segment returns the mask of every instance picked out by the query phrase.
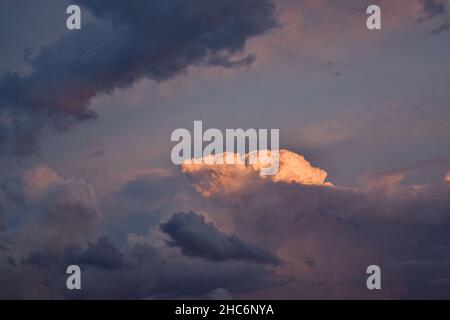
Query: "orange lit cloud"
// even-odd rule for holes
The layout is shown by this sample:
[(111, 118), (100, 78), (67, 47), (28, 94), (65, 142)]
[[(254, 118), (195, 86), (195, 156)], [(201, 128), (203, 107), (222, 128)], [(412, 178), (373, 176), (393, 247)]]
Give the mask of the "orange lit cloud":
[[(327, 172), (319, 168), (313, 167), (303, 156), (287, 150), (280, 150), (279, 161), (279, 169), (275, 175), (271, 176), (260, 176), (260, 170), (265, 166), (260, 164), (236, 165), (212, 164), (194, 164), (190, 161), (182, 164), (181, 171), (186, 174), (198, 192), (207, 197), (220, 192), (231, 193), (250, 185), (254, 179), (269, 179), (275, 183), (282, 183), (306, 185), (313, 185), (332, 186), (331, 182), (326, 182)], [(210, 158), (202, 158), (204, 163)], [(246, 157), (250, 156), (247, 153)]]

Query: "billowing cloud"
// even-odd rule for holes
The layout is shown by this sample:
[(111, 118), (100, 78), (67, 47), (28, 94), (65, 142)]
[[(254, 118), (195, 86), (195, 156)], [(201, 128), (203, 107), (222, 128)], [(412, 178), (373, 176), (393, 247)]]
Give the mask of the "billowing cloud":
[(54, 248), (62, 248), (67, 245), (82, 243), (95, 232), (98, 225), (102, 219), (102, 215), (99, 202), (92, 186), (82, 180), (74, 178), (64, 178), (51, 169), (45, 166), (38, 166), (27, 170), (18, 176), (9, 179), (3, 183), (0, 194), (3, 194), (1, 206), (8, 209), (8, 229), (13, 237), (15, 233), (19, 237), (24, 249), (42, 246)]
[[(285, 277), (275, 275), (272, 269), (280, 261), (266, 250), (234, 236), (227, 235), (212, 224), (208, 224), (198, 214), (167, 214), (175, 206), (166, 206), (171, 202), (185, 202), (188, 196), (174, 195), (174, 190), (193, 190), (188, 184), (180, 188), (180, 182), (186, 180), (173, 177), (142, 176), (124, 185), (122, 189), (110, 195), (114, 200), (99, 204), (92, 187), (81, 179), (63, 177), (47, 166), (38, 166), (25, 171), (17, 177), (13, 177), (4, 182), (0, 191), (1, 222), (7, 227), (0, 229), (0, 268), (0, 298), (55, 298), (79, 298), (83, 299), (102, 298), (128, 299), (163, 298), (197, 298), (206, 299), (229, 298), (233, 295), (273, 286), (286, 281)], [(72, 264), (80, 265), (83, 271), (83, 290), (79, 292), (68, 291), (65, 287), (65, 268)], [(117, 230), (129, 233), (125, 240)], [(119, 206), (113, 210), (113, 203)]]
[[(108, 197), (101, 205), (102, 214), (85, 193), (90, 187), (78, 179), (62, 177), (49, 168), (41, 166), (29, 170), (3, 184), (0, 194), (1, 208), (11, 208), (3, 221), (8, 227), (0, 232), (2, 243), (0, 250), (1, 283), (0, 296), (25, 298), (205, 298), (224, 297), (245, 298), (374, 298), (374, 294), (365, 287), (366, 267), (372, 264), (380, 264), (383, 274), (383, 290), (376, 297), (392, 298), (449, 297), (444, 285), (450, 277), (446, 263), (450, 258), (448, 229), (450, 225), (450, 188), (447, 182), (439, 181), (434, 184), (409, 185), (407, 173), (389, 171), (369, 174), (362, 179), (362, 184), (354, 188), (292, 182), (287, 178), (282, 181), (260, 176), (257, 170), (238, 168), (205, 174), (205, 169), (167, 176), (148, 175), (136, 178)], [(64, 269), (68, 264), (79, 264), (83, 271), (83, 291), (71, 292), (64, 289), (65, 278)], [(221, 188), (219, 193), (203, 194), (197, 185), (205, 186), (218, 179), (222, 181), (234, 181), (239, 188)], [(200, 213), (174, 213), (173, 208), (190, 208)]]
[(332, 183), (326, 182), (327, 172), (319, 168), (314, 167), (301, 155), (285, 150), (280, 150), (280, 167), (277, 173), (271, 178), (275, 182), (295, 183), (303, 185), (321, 185), (332, 186)]
[(21, 190), (18, 192), (22, 192), (25, 201), (30, 202), (36, 200), (44, 194), (47, 190), (53, 186), (59, 185), (64, 183), (64, 179), (51, 169), (45, 166), (37, 166), (37, 167), (27, 170), (21, 174), (18, 178), (18, 186)]
[[(372, 264), (381, 265), (384, 275), (382, 296), (386, 298), (448, 297), (441, 279), (447, 279), (449, 275), (444, 263), (449, 257), (449, 251), (442, 249), (450, 240), (446, 231), (450, 225), (449, 207), (450, 186), (438, 181), (433, 184), (408, 184), (408, 171), (388, 171), (369, 174), (363, 177), (361, 185), (354, 188), (332, 187), (294, 183), (287, 181), (277, 182), (243, 170), (221, 170), (205, 173), (206, 167), (196, 171), (184, 170), (190, 181), (205, 198), (205, 212), (218, 226), (261, 246), (274, 253), (287, 263), (278, 268), (278, 272), (296, 278), (296, 284), (289, 283), (278, 288), (270, 288), (257, 297), (335, 298), (369, 298), (374, 297), (365, 287), (365, 269)], [(232, 188), (220, 183), (220, 192), (204, 193), (208, 185), (217, 186), (217, 181), (233, 181)], [(412, 267), (408, 261), (420, 261)]]
[[(249, 185), (255, 177), (260, 175), (261, 168), (267, 167), (267, 161), (263, 160), (255, 164), (241, 165), (208, 164), (204, 160), (204, 164), (195, 164), (191, 161), (187, 161), (181, 165), (181, 170), (200, 193), (206, 196), (223, 193), (235, 192)], [(319, 168), (314, 167), (302, 156), (287, 150), (279, 150), (279, 169), (275, 175), (262, 176), (262, 178), (281, 183), (291, 183), (303, 185), (309, 185), (332, 186), (331, 182), (326, 182), (327, 172)], [(248, 158), (250, 154), (247, 154), (243, 157)]]
[[(21, 260), (2, 266), (0, 298), (50, 298), (59, 299), (63, 298), (94, 299), (135, 299), (196, 298), (209, 299), (230, 298), (231, 293), (242, 293), (269, 286), (277, 285), (282, 279), (276, 276), (266, 267), (256, 263), (245, 261), (228, 260), (218, 262), (186, 256), (169, 247), (157, 247), (147, 244), (140, 244), (120, 250), (107, 238), (101, 238), (84, 249), (79, 247), (69, 247), (61, 255), (43, 252), (32, 252)], [(65, 268), (71, 264), (78, 264), (82, 269), (83, 290), (79, 291), (70, 291), (65, 289)]]
[(128, 87), (140, 79), (146, 78), (157, 81), (167, 80), (185, 71), (190, 66), (208, 66), (237, 67), (250, 64), (256, 58), (243, 52), (248, 39), (262, 34), (276, 27), (276, 16), (275, 7), (271, 0), (217, 0), (213, 1), (199, 0), (178, 0), (168, 3), (164, 0), (150, 1), (138, 1), (139, 5), (130, 6), (120, 1), (97, 0), (93, 1), (79, 0), (75, 2), (92, 13), (95, 18), (92, 22), (86, 23), (81, 31), (69, 32), (54, 43), (44, 48), (30, 61), (33, 71), (26, 75), (9, 72), (0, 75), (0, 147), (3, 153), (25, 154), (31, 150), (35, 137), (48, 128), (60, 131), (66, 130), (78, 122), (96, 116), (89, 106), (90, 100), (97, 95)]
[[(295, 121), (289, 144), (295, 148), (304, 147), (323, 163), (319, 169), (299, 154), (282, 149), (279, 172), (274, 176), (260, 176), (260, 166), (215, 166), (183, 164), (180, 173), (146, 167), (136, 160), (124, 170), (116, 165), (114, 148), (93, 147), (87, 155), (110, 165), (97, 174), (107, 181), (111, 170), (125, 184), (107, 186), (115, 191), (94, 190), (93, 182), (63, 175), (46, 166), (35, 166), (5, 180), (10, 167), (18, 170), (34, 160), (0, 166), (0, 298), (117, 298), (131, 299), (180, 298), (449, 298), (450, 268), (450, 173), (447, 159), (432, 165), (438, 172), (421, 180), (418, 166), (363, 174), (359, 185), (345, 187), (327, 182), (327, 171), (336, 175), (326, 164), (341, 162), (341, 171), (365, 172), (386, 159), (381, 168), (401, 165), (405, 149), (415, 150), (411, 161), (426, 158), (430, 150), (438, 156), (448, 149), (436, 147), (448, 134), (446, 99), (445, 81), (431, 82), (411, 105), (400, 99), (395, 85), (382, 96), (393, 101), (392, 106), (378, 101), (379, 91), (362, 90), (348, 102), (340, 89), (343, 83), (361, 89), (370, 73), (369, 82), (383, 80), (386, 73), (415, 75), (409, 65), (397, 64), (398, 70), (381, 68), (412, 45), (427, 29), (437, 33), (448, 28), (446, 0), (378, 1), (383, 11), (383, 32), (369, 32), (365, 26), (365, 10), (370, 1), (294, 0), (136, 0), (136, 7), (118, 0), (79, 0), (83, 10), (83, 30), (63, 32), (63, 36), (27, 57), (28, 73), (6, 72), (0, 75), (0, 154), (30, 154), (37, 137), (51, 130), (63, 132), (84, 121), (96, 117), (91, 102), (96, 97), (135, 85), (140, 79), (164, 82), (197, 66), (234, 68), (251, 64), (257, 54), (269, 68), (233, 81), (232, 91), (243, 96), (278, 81), (284, 98), (278, 102), (293, 110), (308, 109), (301, 120), (296, 113), (282, 113)], [(80, 164), (63, 142), (50, 161), (67, 172), (82, 171), (87, 176), (94, 171), (88, 164)], [(443, 43), (433, 42), (415, 60), (433, 56), (421, 69), (445, 79), (439, 59)], [(65, 290), (66, 266), (79, 263), (83, 271), (81, 292)], [(382, 292), (368, 291), (365, 285), (367, 265), (378, 264), (382, 270)], [(256, 104), (264, 122), (271, 100), (256, 95), (244, 103), (250, 107), (240, 121), (247, 122)], [(128, 160), (132, 141), (143, 139), (148, 149), (148, 135), (142, 137), (132, 130), (128, 139), (112, 140)], [(336, 77), (330, 83), (304, 69), (306, 63)], [(110, 135), (119, 123), (122, 130), (129, 130), (121, 117), (115, 122), (105, 124), (99, 135)], [(228, 107), (239, 109), (239, 103), (220, 103), (219, 124)], [(283, 26), (267, 37), (247, 42), (275, 28), (279, 19)], [(217, 98), (208, 85), (202, 104)], [(154, 132), (162, 133), (165, 119), (158, 119)], [(314, 99), (317, 92), (323, 92), (323, 85), (330, 90), (319, 100)], [(151, 161), (158, 158), (156, 142), (150, 153)], [(376, 61), (375, 73), (362, 67)], [(417, 141), (433, 141), (425, 151)], [(385, 157), (386, 140), (394, 151)], [(352, 109), (367, 102), (375, 108)], [(134, 104), (147, 104), (147, 93)], [(62, 152), (71, 163), (57, 161)], [(401, 92), (420, 87), (420, 80)], [(370, 150), (363, 162), (359, 150)], [(341, 106), (350, 102), (347, 112), (341, 113)], [(146, 82), (133, 95), (149, 88)], [(411, 44), (398, 46), (400, 37)], [(178, 83), (171, 83), (171, 90), (179, 90)], [(274, 2), (282, 12), (277, 18)], [(192, 76), (184, 80), (196, 86)], [(141, 152), (149, 161), (147, 148)], [(297, 81), (302, 73), (305, 81)], [(76, 140), (84, 138), (84, 131)]]

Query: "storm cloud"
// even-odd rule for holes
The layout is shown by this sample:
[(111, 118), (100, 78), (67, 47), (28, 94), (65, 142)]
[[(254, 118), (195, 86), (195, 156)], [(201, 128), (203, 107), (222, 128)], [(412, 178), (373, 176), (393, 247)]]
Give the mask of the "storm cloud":
[[(158, 0), (152, 1), (88, 0), (72, 1), (82, 6), (82, 31), (66, 31), (64, 21), (67, 2), (43, 1), (44, 10), (35, 10), (35, 1), (7, 1), (0, 5), (7, 27), (15, 22), (23, 5), (35, 19), (30, 22), (25, 15), (17, 34), (4, 27), (6, 57), (0, 79), (0, 298), (70, 299), (247, 298), (304, 299), (449, 298), (450, 268), (450, 179), (448, 155), (448, 74), (445, 70), (448, 47), (441, 37), (424, 37), (425, 32), (446, 24), (448, 0), (378, 1), (383, 11), (383, 32), (368, 32), (365, 22), (367, 1), (233, 0)], [(275, 176), (261, 177), (257, 167), (183, 165), (176, 170), (169, 161), (169, 137), (174, 127), (188, 125), (199, 116), (216, 128), (259, 126), (281, 128), (281, 144), (293, 151), (281, 150), (280, 169)], [(97, 117), (96, 109), (104, 121), (59, 139), (51, 138), (40, 160), (30, 156), (39, 138), (54, 132), (63, 132)], [(82, 269), (82, 291), (71, 291), (66, 289), (66, 268), (75, 263)], [(382, 291), (366, 290), (367, 266), (374, 264), (382, 268)], [(211, 67), (236, 68), (249, 66), (255, 59), (254, 52), (261, 58), (252, 73), (212, 71)], [(21, 46), (27, 46), (26, 64), (18, 67)], [(337, 66), (347, 77), (324, 76)], [(43, 29), (41, 33), (31, 30), (35, 21)], [(19, 160), (8, 155), (28, 155)], [(259, 35), (267, 35), (255, 41), (248, 41)], [(49, 20), (44, 29), (43, 16)]]
[[(248, 241), (255, 243), (280, 257), (286, 263), (279, 267), (297, 280), (295, 284), (289, 283), (282, 289), (269, 290), (265, 296), (277, 297), (290, 292), (286, 297), (371, 298), (376, 297), (365, 288), (365, 269), (372, 264), (380, 265), (383, 271), (383, 291), (381, 295), (386, 298), (448, 298), (444, 279), (450, 278), (446, 266), (449, 259), (448, 245), (450, 238), (447, 231), (450, 226), (450, 184), (441, 178), (433, 184), (411, 185), (407, 183), (407, 172), (375, 172), (366, 176), (358, 187), (346, 188), (338, 186), (310, 185), (285, 181), (274, 181), (238, 170), (226, 172), (220, 165), (198, 165), (197, 171), (188, 171), (190, 181), (198, 191), (197, 185), (220, 185), (214, 192), (204, 197), (204, 206), (209, 218), (223, 228), (229, 229), (238, 236), (245, 236)], [(294, 169), (288, 173), (293, 176), (309, 175), (299, 167), (289, 166)], [(226, 179), (231, 182), (227, 184), (217, 183)]]
[[(41, 166), (27, 171), (3, 184), (0, 202), (2, 208), (13, 208), (3, 220), (6, 225), (1, 231), (0, 264), (1, 298), (110, 298), (121, 299), (162, 298), (196, 298), (215, 297), (217, 292), (236, 298), (375, 298), (447, 298), (449, 293), (445, 289), (450, 277), (448, 270), (450, 236), (447, 231), (450, 226), (450, 184), (442, 178), (433, 184), (409, 185), (405, 177), (394, 172), (376, 172), (366, 176), (358, 187), (348, 188), (338, 186), (300, 184), (290, 179), (287, 171), (283, 182), (248, 174), (245, 170), (230, 172), (236, 185), (223, 184), (213, 194), (203, 195), (194, 184), (214, 183), (213, 179), (224, 179), (227, 173), (204, 175), (200, 167), (196, 172), (189, 172), (193, 179), (183, 179), (183, 172), (166, 177), (146, 175), (124, 184), (120, 190), (109, 195), (111, 203), (93, 207), (85, 193), (86, 185), (76, 179), (62, 177), (48, 167)], [(365, 288), (366, 267), (372, 264), (380, 265), (383, 273), (383, 291), (375, 295)], [(65, 268), (71, 264), (79, 264), (83, 272), (83, 291), (71, 292), (65, 289)], [(299, 179), (310, 172), (285, 162), (292, 170), (288, 172)], [(202, 213), (172, 213), (175, 207), (191, 208)], [(41, 203), (46, 203), (45, 207), (59, 210), (41, 210)], [(210, 173), (221, 168), (207, 166)]]
[(119, 0), (115, 1), (96, 0), (92, 1), (74, 1), (91, 12), (95, 19), (83, 26), (82, 30), (68, 32), (51, 45), (45, 47), (30, 61), (32, 73), (25, 75), (10, 71), (0, 75), (0, 147), (2, 152), (22, 155), (33, 151), (35, 138), (46, 129), (65, 131), (81, 121), (95, 117), (95, 113), (89, 109), (89, 101), (97, 95), (110, 93), (117, 89), (126, 88), (143, 78), (159, 81), (167, 80), (185, 71), (190, 66), (220, 66), (230, 68), (249, 64), (255, 59), (254, 55), (244, 53), (246, 42), (251, 38), (265, 33), (277, 26), (275, 7), (271, 0), (178, 0), (134, 1), (132, 5)]
[(203, 257), (214, 261), (233, 260), (246, 260), (261, 263), (277, 264), (281, 262), (273, 255), (258, 247), (245, 242), (234, 236), (226, 235), (222, 233), (212, 224), (205, 221), (204, 217), (198, 215), (192, 212), (188, 213), (178, 213), (172, 216), (172, 218), (161, 226), (162, 230), (170, 235), (173, 238), (172, 245), (180, 247), (184, 254), (191, 256)]
[[(118, 192), (109, 196), (118, 198), (112, 203), (121, 203), (120, 209), (112, 210), (109, 204), (99, 205), (93, 189), (89, 184), (79, 179), (63, 177), (47, 166), (38, 166), (6, 180), (0, 188), (0, 216), (2, 220), (0, 255), (0, 298), (39, 299), (47, 298), (58, 299), (70, 298), (89, 299), (101, 298), (124, 299), (167, 298), (212, 298), (225, 297), (273, 286), (289, 280), (285, 277), (275, 275), (272, 268), (279, 264), (279, 260), (266, 250), (234, 236), (228, 236), (215, 226), (206, 224), (202, 217), (194, 213), (186, 214), (160, 213), (172, 209), (163, 205), (168, 201), (178, 201), (170, 196), (179, 186), (173, 184), (174, 177), (166, 179), (144, 176), (124, 185)], [(82, 268), (83, 290), (79, 292), (69, 292), (65, 286), (67, 265), (77, 264)], [(156, 191), (155, 185), (167, 184), (148, 201), (131, 206), (128, 197), (137, 201)], [(149, 217), (146, 230), (138, 223), (130, 223), (128, 218)], [(126, 235), (116, 232), (125, 223)], [(157, 209), (158, 200), (163, 207)]]

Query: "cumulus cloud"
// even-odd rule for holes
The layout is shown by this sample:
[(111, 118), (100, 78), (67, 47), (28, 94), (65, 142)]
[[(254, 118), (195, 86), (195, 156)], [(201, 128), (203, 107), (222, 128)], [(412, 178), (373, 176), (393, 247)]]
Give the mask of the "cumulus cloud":
[[(96, 298), (135, 299), (175, 298), (185, 297), (206, 299), (229, 298), (233, 295), (273, 286), (285, 281), (284, 277), (275, 275), (272, 268), (280, 262), (274, 255), (235, 236), (227, 235), (215, 226), (205, 222), (201, 216), (194, 214), (160, 214), (174, 208), (166, 204), (172, 202), (185, 202), (184, 198), (173, 194), (174, 190), (192, 190), (188, 184), (180, 188), (180, 178), (144, 176), (131, 181), (109, 196), (117, 199), (99, 206), (93, 188), (80, 179), (63, 177), (47, 166), (38, 166), (9, 179), (0, 187), (0, 209), (16, 206), (12, 213), (1, 220), (8, 227), (0, 230), (0, 268), (0, 298), (54, 299), (71, 298), (89, 299)], [(65, 289), (65, 268), (72, 264), (80, 265), (83, 272), (83, 291), (71, 292)], [(127, 242), (117, 234), (117, 228), (112, 225), (125, 225), (123, 232), (128, 232)], [(112, 203), (121, 205), (112, 211)], [(143, 224), (138, 218), (149, 218)], [(201, 232), (196, 235), (189, 231)]]
[[(205, 196), (211, 196), (217, 194), (235, 192), (241, 189), (248, 187), (253, 180), (260, 175), (260, 170), (266, 166), (267, 161), (262, 160), (255, 164), (239, 165), (208, 164), (202, 158), (204, 164), (195, 164), (191, 161), (187, 161), (181, 165), (181, 170), (188, 178), (198, 191)], [(263, 176), (260, 178), (282, 183), (291, 183), (303, 185), (332, 186), (331, 182), (326, 182), (327, 172), (319, 168), (313, 167), (303, 156), (287, 150), (279, 150), (279, 169), (274, 176)], [(248, 158), (250, 154), (246, 154), (243, 158)], [(270, 154), (267, 158), (270, 158)]]
[(40, 197), (53, 186), (59, 185), (63, 183), (64, 179), (51, 169), (45, 166), (37, 166), (37, 167), (27, 170), (21, 174), (18, 178), (18, 192), (22, 192), (25, 201), (28, 202), (35, 201)]
[(274, 256), (261, 248), (245, 242), (234, 236), (223, 234), (211, 223), (207, 223), (203, 217), (192, 212), (188, 213), (180, 213), (173, 215), (171, 219), (165, 223), (161, 225), (162, 230), (171, 236), (172, 240), (171, 244), (180, 247), (183, 253), (187, 255), (206, 258), (214, 261), (233, 260), (246, 260), (261, 263), (278, 264), (280, 261)]
[[(351, 188), (330, 185), (325, 170), (315, 167), (299, 154), (282, 149), (279, 172), (274, 176), (261, 177), (259, 166), (228, 166), (182, 165), (181, 174), (165, 175), (148, 174), (133, 178), (103, 199), (99, 199), (90, 183), (81, 179), (66, 177), (45, 166), (34, 167), (0, 184), (0, 298), (7, 298), (239, 298), (373, 298), (374, 294), (365, 288), (366, 266), (379, 263), (383, 273), (383, 290), (375, 297), (400, 298), (448, 298), (450, 247), (450, 185), (450, 174), (435, 183), (411, 184), (408, 179), (411, 170), (378, 172), (362, 176), (361, 185)], [(0, 75), (0, 149), (3, 154), (26, 154), (31, 151), (36, 137), (50, 129), (63, 132), (82, 121), (96, 117), (89, 105), (93, 97), (131, 86), (144, 77), (158, 82), (171, 79), (192, 66), (220, 66), (230, 68), (249, 65), (256, 57), (245, 52), (247, 41), (276, 27), (275, 9), (271, 0), (176, 0), (136, 1), (138, 7), (114, 0), (79, 0), (84, 10), (88, 9), (94, 18), (79, 32), (71, 32), (44, 48), (29, 60), (32, 67), (29, 74), (6, 72)], [(361, 27), (361, 13), (365, 5), (355, 0), (340, 3), (328, 0), (298, 1), (287, 0), (281, 16), (286, 32), (250, 52), (266, 53), (267, 47), (297, 49), (306, 56), (314, 56), (311, 62), (335, 74), (354, 47), (367, 38), (367, 30)], [(445, 1), (417, 0), (406, 4), (393, 1), (383, 3), (385, 25), (389, 30), (422, 12), (426, 21), (446, 19)], [(83, 289), (80, 293), (65, 290), (67, 264), (80, 264), (83, 271)], [(319, 138), (318, 144), (325, 145), (340, 128), (313, 132)], [(435, 32), (448, 28), (445, 22)], [(342, 28), (333, 28), (337, 22)]]
[[(367, 265), (380, 264), (383, 274), (383, 290), (380, 294), (385, 298), (449, 297), (444, 285), (449, 278), (447, 264), (450, 258), (448, 229), (450, 225), (450, 186), (442, 181), (418, 187), (408, 184), (408, 172), (398, 175), (395, 170), (365, 175), (361, 185), (354, 188), (292, 182), (285, 175), (282, 181), (261, 177), (256, 170), (235, 169), (205, 174), (205, 167), (197, 171), (186, 171), (179, 176), (142, 176), (126, 183), (100, 206), (102, 213), (94, 210), (85, 191), (90, 189), (78, 179), (62, 177), (49, 168), (41, 166), (29, 170), (3, 184), (0, 193), (0, 209), (11, 208), (1, 221), (8, 226), (1, 231), (0, 264), (0, 297), (39, 298), (215, 298), (219, 297), (250, 298), (372, 298), (373, 294), (364, 287)], [(79, 264), (83, 271), (83, 292), (69, 292), (64, 289), (65, 278), (64, 269), (68, 264)], [(234, 181), (240, 188), (236, 189), (220, 186), (221, 192), (210, 195), (202, 193), (198, 185), (206, 186), (215, 180)], [(173, 213), (172, 209), (181, 207), (200, 213)], [(89, 226), (97, 231), (89, 234)], [(301, 156), (288, 158), (297, 161)], [(293, 171), (294, 178), (301, 171)], [(105, 219), (97, 219), (96, 213)], [(90, 225), (84, 222), (97, 221)]]
[(331, 183), (325, 181), (328, 174), (322, 169), (313, 167), (303, 156), (286, 150), (280, 150), (280, 167), (277, 173), (272, 178), (274, 182), (278, 182), (295, 183), (305, 185), (324, 185), (331, 186)]
[(88, 108), (90, 100), (97, 95), (128, 87), (137, 81), (144, 78), (160, 81), (169, 79), (185, 71), (190, 66), (210, 66), (237, 67), (250, 64), (254, 59), (253, 55), (244, 53), (245, 44), (250, 38), (263, 34), (277, 26), (275, 7), (271, 0), (193, 0), (178, 0), (168, 3), (164, 0), (150, 1), (138, 1), (140, 5), (130, 6), (120, 1), (97, 0), (93, 1), (79, 0), (75, 2), (92, 13), (95, 19), (83, 26), (83, 31), (67, 33), (51, 45), (44, 47), (30, 62), (34, 71), (27, 75), (9, 72), (0, 75), (0, 146), (3, 153), (26, 154), (32, 147), (36, 136), (46, 129), (61, 131), (67, 130), (77, 122), (95, 117), (94, 112)]
[(8, 208), (9, 216), (8, 230), (13, 234), (17, 233), (22, 242), (27, 244), (23, 247), (42, 246), (56, 248), (60, 248), (70, 244), (84, 242), (88, 236), (92, 234), (102, 219), (102, 215), (98, 199), (92, 186), (80, 179), (62, 177), (53, 170), (45, 166), (38, 166), (27, 170), (15, 177), (9, 179), (3, 183), (0, 193), (3, 193), (2, 206)]
[[(408, 185), (408, 171), (388, 171), (369, 174), (363, 177), (360, 186), (354, 188), (330, 187), (297, 183), (279, 182), (261, 177), (255, 172), (251, 175), (245, 170), (221, 170), (205, 173), (206, 167), (199, 170), (183, 170), (191, 182), (205, 199), (205, 210), (216, 224), (272, 252), (287, 263), (278, 268), (278, 272), (295, 278), (298, 282), (266, 290), (262, 297), (343, 298), (372, 298), (364, 285), (365, 268), (372, 264), (379, 264), (387, 275), (383, 281), (383, 297), (389, 298), (422, 297), (449, 297), (435, 281), (448, 278), (444, 261), (450, 256), (448, 250), (437, 249), (450, 242), (447, 231), (449, 227), (450, 190), (447, 184), (438, 181), (433, 184)], [(424, 262), (433, 261), (432, 273), (426, 265), (412, 268), (403, 263), (411, 260)], [(218, 184), (220, 192), (204, 193), (210, 183), (215, 189)], [(232, 188), (216, 181), (233, 181)]]

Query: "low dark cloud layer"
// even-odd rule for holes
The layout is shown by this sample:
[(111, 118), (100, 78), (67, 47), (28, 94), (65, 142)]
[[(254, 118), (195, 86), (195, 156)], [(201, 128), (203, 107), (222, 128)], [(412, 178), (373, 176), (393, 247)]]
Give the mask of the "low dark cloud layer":
[[(222, 175), (205, 175), (199, 169), (191, 186), (181, 173), (165, 177), (150, 175), (138, 177), (107, 197), (101, 205), (96, 205), (86, 193), (88, 185), (80, 180), (62, 177), (47, 167), (37, 167), (3, 183), (0, 198), (3, 228), (0, 232), (0, 298), (116, 298), (131, 299), (154, 298), (260, 297), (267, 298), (448, 298), (450, 226), (450, 184), (443, 179), (433, 184), (408, 185), (404, 177), (391, 172), (381, 172), (368, 175), (359, 187), (352, 189), (328, 186), (309, 186), (298, 183), (276, 182), (240, 171), (231, 172), (235, 185), (202, 180), (227, 179)], [(76, 263), (82, 268), (83, 290), (74, 293), (65, 288), (65, 267)], [(375, 295), (365, 287), (366, 269), (371, 263), (382, 267), (383, 290)], [(206, 196), (196, 191), (196, 183), (220, 185)], [(203, 213), (173, 213), (176, 208), (190, 208)], [(45, 208), (58, 208), (58, 210), (40, 210), (42, 202)]]
[(246, 260), (261, 263), (278, 264), (280, 261), (273, 255), (258, 247), (245, 242), (236, 237), (223, 234), (212, 224), (205, 221), (204, 217), (198, 215), (192, 212), (188, 213), (178, 213), (172, 216), (172, 218), (161, 226), (162, 230), (170, 235), (173, 240), (172, 245), (180, 247), (183, 253), (189, 256), (203, 257), (214, 261), (235, 260)]
[[(283, 277), (275, 276), (271, 268), (278, 263), (278, 259), (267, 251), (233, 236), (227, 236), (214, 226), (206, 224), (202, 217), (194, 213), (173, 215), (167, 211), (173, 208), (165, 206), (167, 202), (173, 201), (173, 193), (177, 188), (178, 178), (160, 178), (145, 176), (124, 185), (122, 189), (111, 195), (120, 207), (112, 210), (111, 203), (98, 206), (94, 191), (86, 182), (73, 178), (64, 178), (48, 167), (40, 166), (25, 171), (21, 175), (7, 179), (0, 189), (0, 216), (2, 224), (0, 231), (0, 298), (38, 299), (47, 298), (59, 299), (70, 298), (90, 299), (95, 298), (130, 299), (159, 298), (229, 298), (231, 294), (250, 292), (262, 288), (271, 287), (287, 280)], [(74, 263), (82, 268), (82, 292), (72, 292), (65, 287), (66, 267)], [(134, 219), (148, 217), (144, 228), (137, 223), (130, 223), (130, 216)], [(186, 239), (171, 245), (168, 241), (180, 240), (180, 235)], [(193, 230), (201, 234), (188, 234), (185, 230)], [(159, 192), (155, 186), (166, 184)], [(125, 229), (124, 234), (116, 232), (121, 228)], [(159, 228), (168, 215), (168, 220)], [(221, 249), (218, 253), (211, 250)], [(213, 257), (207, 256), (212, 251)], [(135, 206), (129, 206), (136, 201)]]
[(247, 41), (276, 27), (275, 7), (271, 0), (177, 0), (135, 1), (133, 5), (120, 1), (89, 1), (79, 0), (75, 2), (91, 12), (96, 19), (84, 25), (80, 31), (69, 31), (53, 44), (42, 48), (35, 58), (30, 59), (33, 70), (28, 76), (10, 72), (0, 75), (0, 149), (3, 153), (26, 154), (33, 150), (35, 139), (45, 128), (60, 131), (67, 130), (78, 122), (95, 117), (94, 112), (89, 109), (89, 101), (97, 95), (128, 87), (143, 78), (161, 81), (169, 79), (185, 71), (188, 66), (210, 66), (237, 67), (250, 64), (254, 59), (254, 55), (247, 55), (243, 52)]
[[(156, 247), (150, 244), (138, 244), (127, 249), (119, 250), (108, 238), (102, 237), (95, 243), (89, 244), (87, 248), (69, 247), (57, 254), (39, 251), (33, 251), (19, 261), (12, 260), (2, 265), (0, 298), (47, 298), (116, 299), (197, 298), (215, 298), (218, 289), (222, 294), (217, 299), (229, 294), (229, 290), (234, 293), (247, 292), (276, 285), (286, 280), (275, 277), (269, 269), (262, 265), (246, 261), (226, 260), (218, 262), (183, 255), (169, 247)], [(82, 290), (71, 292), (65, 288), (65, 269), (72, 264), (78, 264), (82, 270)]]

